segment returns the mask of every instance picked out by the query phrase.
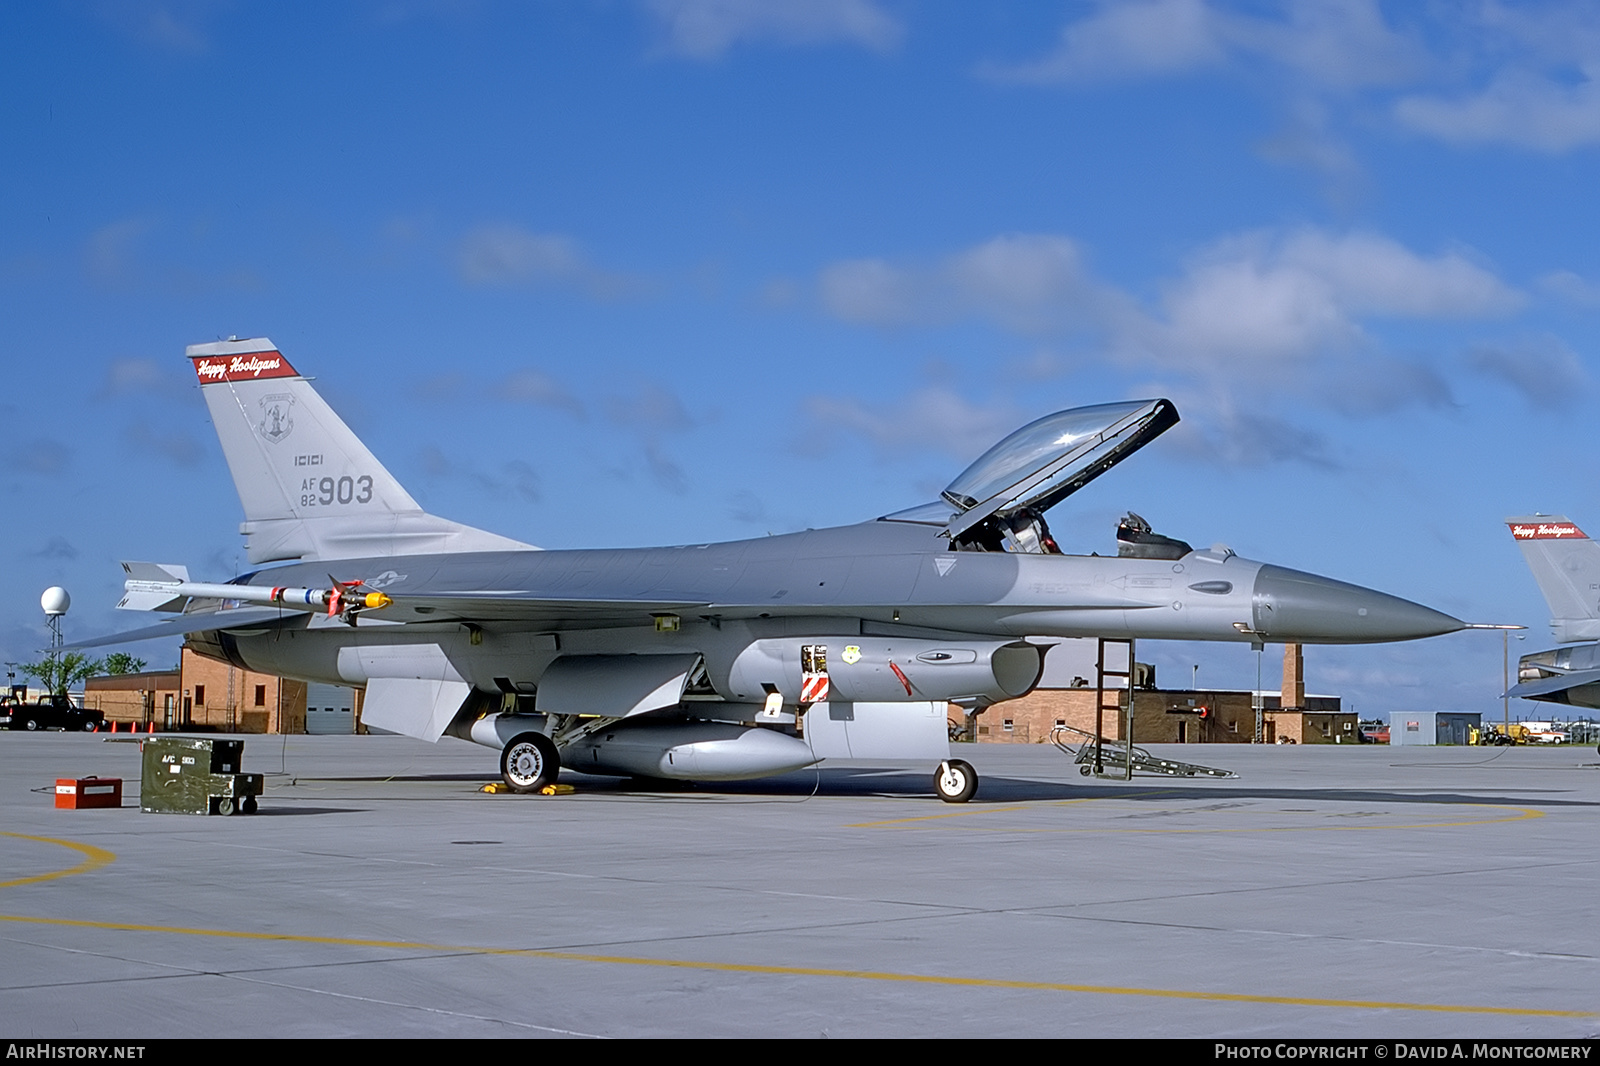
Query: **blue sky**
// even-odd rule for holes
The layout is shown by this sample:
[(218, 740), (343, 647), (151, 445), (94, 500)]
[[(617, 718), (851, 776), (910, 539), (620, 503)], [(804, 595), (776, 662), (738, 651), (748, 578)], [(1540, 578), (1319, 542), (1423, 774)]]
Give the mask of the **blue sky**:
[[(1029, 419), (1068, 406), (1163, 394), (1179, 404), (1181, 426), (1050, 515), (1066, 550), (1111, 552), (1116, 517), (1131, 508), (1169, 535), (1401, 594), (1470, 620), (1530, 625), (1511, 653), (1548, 646), (1547, 611), (1500, 520), (1537, 509), (1600, 528), (1594, 424), (1600, 257), (1594, 202), (1600, 131), (1600, 9), (1585, 3), (1149, 0), (973, 5), (893, 0), (632, 0), (310, 3), (84, 1), (0, 6), (1, 477), (12, 515), (0, 530), (0, 652), (27, 660), (44, 639), (38, 592), (56, 582), (73, 592), (70, 636), (128, 627), (138, 619), (114, 611), (122, 558), (188, 563), (200, 580), (243, 569), (238, 505), (182, 348), (227, 335), (272, 337), (428, 510), (548, 547), (702, 542), (856, 521), (927, 500), (991, 442)], [(1309, 687), (1346, 696), (1363, 715), (1419, 706), (1499, 712), (1500, 636), (1468, 633), (1403, 646), (1309, 650)], [(1146, 643), (1161, 680), (1248, 688), (1257, 664), (1246, 648)]]

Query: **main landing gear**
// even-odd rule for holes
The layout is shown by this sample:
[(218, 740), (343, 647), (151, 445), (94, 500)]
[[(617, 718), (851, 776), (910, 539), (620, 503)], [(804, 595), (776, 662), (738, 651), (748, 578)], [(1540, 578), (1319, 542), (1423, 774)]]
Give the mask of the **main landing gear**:
[(978, 775), (970, 764), (962, 760), (950, 759), (941, 763), (934, 776), (934, 788), (940, 799), (949, 803), (965, 803), (975, 795), (978, 787)]
[(560, 757), (554, 744), (546, 735), (536, 732), (518, 734), (503, 749), (501, 761), (502, 776), (508, 787), (516, 793), (536, 793), (548, 786), (555, 784), (560, 771)]

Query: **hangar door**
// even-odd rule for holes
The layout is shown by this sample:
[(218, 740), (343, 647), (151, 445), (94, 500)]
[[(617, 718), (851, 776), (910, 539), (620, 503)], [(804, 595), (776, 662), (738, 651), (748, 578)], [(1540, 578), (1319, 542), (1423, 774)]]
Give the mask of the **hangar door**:
[(307, 683), (306, 732), (313, 735), (352, 734), (355, 730), (354, 703), (354, 690), (350, 687), (316, 683)]

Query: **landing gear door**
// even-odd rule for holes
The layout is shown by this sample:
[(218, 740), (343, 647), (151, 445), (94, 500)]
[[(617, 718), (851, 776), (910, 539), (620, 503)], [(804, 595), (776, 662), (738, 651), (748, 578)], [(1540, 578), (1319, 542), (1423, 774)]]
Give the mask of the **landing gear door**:
[(950, 484), (941, 495), (961, 512), (952, 518), (944, 533), (954, 542), (971, 539), (985, 523), (992, 525), (1025, 509), (1040, 515), (1179, 422), (1175, 406), (1165, 398), (1080, 407), (1052, 414), (1023, 427), (991, 448)]

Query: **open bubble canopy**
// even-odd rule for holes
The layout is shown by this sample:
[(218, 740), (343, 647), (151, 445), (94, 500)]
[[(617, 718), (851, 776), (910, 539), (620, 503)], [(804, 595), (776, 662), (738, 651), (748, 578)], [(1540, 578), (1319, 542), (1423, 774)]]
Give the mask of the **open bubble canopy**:
[(892, 520), (946, 523), (955, 517), (967, 529), (991, 515), (1012, 513), (1024, 507), (1042, 513), (1178, 422), (1179, 416), (1169, 400), (1155, 399), (1093, 405), (1060, 411), (1029, 423), (997, 443), (970, 465), (942, 493), (943, 500), (886, 516)]

